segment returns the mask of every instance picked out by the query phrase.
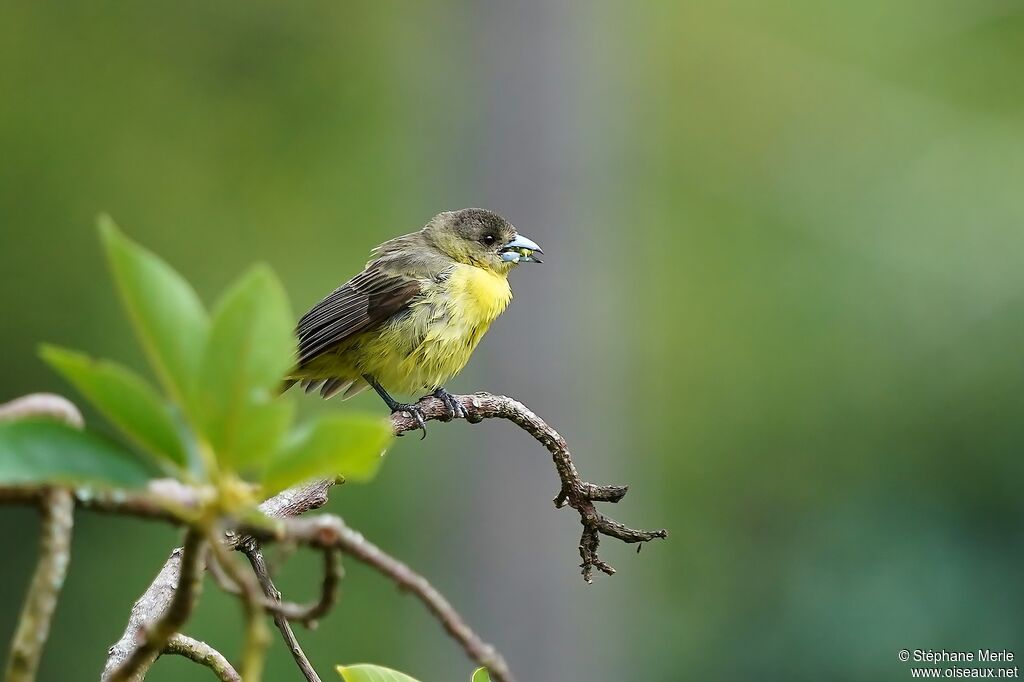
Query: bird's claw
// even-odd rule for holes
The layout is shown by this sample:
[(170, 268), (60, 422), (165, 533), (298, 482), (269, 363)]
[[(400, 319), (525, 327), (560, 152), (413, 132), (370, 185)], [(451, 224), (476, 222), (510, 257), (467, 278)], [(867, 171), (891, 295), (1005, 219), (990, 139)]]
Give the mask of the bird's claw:
[(447, 420), (459, 418), (467, 418), (468, 414), (456, 397), (443, 388), (438, 388), (431, 394), (435, 397), (441, 400), (447, 408), (448, 412)]
[(405, 412), (417, 422), (418, 426), (422, 433), (421, 440), (425, 439), (427, 431), (425, 426), (426, 418), (422, 410), (418, 406), (411, 404), (397, 404), (392, 410), (392, 414), (399, 412)]

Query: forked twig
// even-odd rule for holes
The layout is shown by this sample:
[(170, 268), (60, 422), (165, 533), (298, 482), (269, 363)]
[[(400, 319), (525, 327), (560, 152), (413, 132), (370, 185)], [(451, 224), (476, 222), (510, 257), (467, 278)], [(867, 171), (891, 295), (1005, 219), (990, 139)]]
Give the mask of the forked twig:
[[(561, 484), (560, 490), (553, 503), (560, 509), (567, 504), (579, 513), (583, 529), (579, 549), (582, 560), (581, 569), (585, 581), (591, 584), (594, 568), (612, 576), (616, 570), (599, 558), (598, 549), (601, 534), (612, 537), (627, 543), (643, 543), (667, 537), (667, 529), (649, 531), (632, 529), (602, 514), (595, 506), (595, 501), (616, 503), (622, 500), (629, 486), (597, 485), (582, 481), (573, 462), (565, 439), (542, 419), (520, 402), (508, 397), (484, 393), (477, 394), (454, 396), (466, 412), (468, 421), (475, 423), (492, 418), (507, 419), (528, 433), (551, 453)], [(435, 397), (425, 396), (417, 405), (427, 420), (447, 420), (450, 412), (444, 402)], [(419, 425), (413, 417), (405, 413), (397, 413), (391, 416), (397, 434), (418, 429)]]

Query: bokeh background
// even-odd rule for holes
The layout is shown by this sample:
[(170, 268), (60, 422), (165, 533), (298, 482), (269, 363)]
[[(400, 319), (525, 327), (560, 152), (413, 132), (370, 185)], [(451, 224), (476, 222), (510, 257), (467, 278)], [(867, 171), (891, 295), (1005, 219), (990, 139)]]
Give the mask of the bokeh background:
[[(899, 648), (1005, 648), (1024, 656), (1022, 497), (1024, 410), (1024, 9), (1013, 1), (703, 2), (516, 1), (217, 3), (182, 2), (0, 3), (0, 400), (41, 389), (72, 393), (36, 359), (36, 344), (46, 339), (143, 366), (102, 263), (92, 220), (102, 210), (180, 269), (208, 302), (251, 261), (267, 261), (279, 272), (299, 313), (357, 270), (378, 241), (419, 227), (437, 211), (475, 205), (498, 210), (546, 248), (547, 264), (513, 273), (516, 302), (496, 324), (453, 391), (491, 390), (519, 397), (566, 435), (585, 478), (632, 485), (630, 495), (609, 513), (632, 526), (669, 528), (670, 538), (641, 552), (608, 540), (603, 554), (620, 572), (586, 587), (577, 574), (577, 515), (550, 506), (558, 483), (546, 452), (509, 424), (434, 425), (427, 441), (401, 440), (375, 483), (336, 490), (329, 508), (431, 578), (526, 681), (742, 679), (900, 680), (910, 677)], [(134, 601), (174, 546), (176, 535), (162, 526), (81, 514), (72, 567), (41, 674), (44, 680), (94, 680)], [(433, 682), (467, 680), (472, 666), (418, 604), (350, 561), (339, 609), (301, 641), (327, 680), (332, 663), (376, 661)], [(8, 641), (34, 557), (36, 518), (25, 510), (1, 510), (0, 641)], [(240, 616), (232, 601), (208, 589), (189, 632), (237, 653)], [(287, 563), (279, 583), (296, 600), (313, 595), (317, 561), (299, 556)], [(208, 672), (176, 659), (162, 659), (149, 680), (207, 679)], [(302, 410), (383, 410), (374, 396), (344, 403), (302, 399)], [(287, 651), (275, 641), (267, 679), (298, 679)]]

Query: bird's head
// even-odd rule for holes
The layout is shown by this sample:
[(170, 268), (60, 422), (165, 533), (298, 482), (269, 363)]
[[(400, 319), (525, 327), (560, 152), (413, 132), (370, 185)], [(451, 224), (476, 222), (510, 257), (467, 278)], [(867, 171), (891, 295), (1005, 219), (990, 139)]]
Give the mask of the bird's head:
[(517, 264), (525, 262), (542, 262), (534, 255), (544, 253), (539, 246), (531, 240), (518, 234), (514, 226), (496, 213), (478, 208), (467, 208), (462, 210), (441, 213), (434, 217), (423, 229), (424, 236), (438, 249), (458, 262), (484, 268), (503, 275)]

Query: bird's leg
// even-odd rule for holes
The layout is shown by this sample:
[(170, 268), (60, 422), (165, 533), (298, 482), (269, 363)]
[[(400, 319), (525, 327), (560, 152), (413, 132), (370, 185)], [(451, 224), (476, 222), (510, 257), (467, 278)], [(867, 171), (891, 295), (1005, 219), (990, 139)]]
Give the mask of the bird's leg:
[(420, 408), (415, 405), (410, 404), (400, 403), (393, 398), (374, 378), (369, 375), (362, 376), (384, 401), (388, 406), (392, 413), (399, 412), (406, 412), (416, 420), (422, 433), (421, 440), (426, 437), (425, 416)]
[(458, 400), (443, 387), (438, 387), (431, 395), (441, 400), (445, 405), (449, 412), (448, 419), (462, 418), (466, 418), (467, 414), (465, 410)]

